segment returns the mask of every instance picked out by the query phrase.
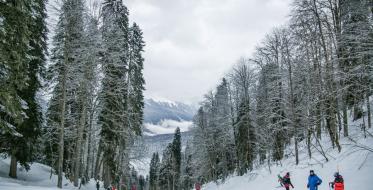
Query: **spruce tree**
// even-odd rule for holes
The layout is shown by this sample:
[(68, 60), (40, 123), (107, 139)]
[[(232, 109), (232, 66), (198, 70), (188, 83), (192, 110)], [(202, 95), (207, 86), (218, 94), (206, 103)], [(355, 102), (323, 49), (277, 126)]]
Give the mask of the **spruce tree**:
[(239, 162), (238, 168), (239, 174), (242, 175), (246, 173), (247, 171), (252, 169), (254, 160), (255, 158), (255, 147), (256, 141), (254, 132), (255, 132), (250, 116), (250, 108), (249, 101), (244, 101), (246, 102), (242, 102), (240, 106), (238, 111), (237, 122), (235, 125), (237, 132), (236, 138), (237, 154), (238, 164)]
[(180, 183), (181, 163), (181, 136), (180, 129), (178, 126), (177, 129), (175, 131), (174, 138), (172, 144), (172, 164), (173, 170), (172, 175), (172, 182), (173, 188), (171, 189), (180, 189)]
[(160, 162), (158, 153), (153, 153), (150, 165), (149, 178), (149, 190), (158, 190), (159, 171), (159, 166)]
[(128, 84), (126, 79), (128, 79), (128, 62), (129, 48), (128, 44), (129, 40), (128, 17), (128, 13), (127, 9), (123, 4), (121, 0), (106, 0), (103, 4), (102, 12), (103, 20), (102, 32), (103, 40), (104, 52), (103, 66), (104, 78), (102, 82), (101, 103), (101, 111), (99, 115), (99, 122), (102, 126), (100, 142), (103, 148), (104, 163), (105, 167), (104, 176), (105, 187), (114, 182), (118, 182), (118, 175), (122, 174), (124, 159), (124, 152), (127, 146), (129, 139), (133, 132), (130, 128), (129, 124), (128, 105)]
[(37, 150), (35, 145), (40, 134), (42, 119), (41, 111), (38, 102), (37, 93), (41, 86), (40, 80), (43, 75), (43, 70), (45, 62), (46, 48), (46, 32), (47, 32), (45, 20), (46, 16), (45, 9), (45, 1), (41, 0), (35, 0), (26, 2), (0, 2), (0, 28), (4, 28), (0, 32), (0, 38), (5, 40), (0, 41), (0, 70), (2, 78), (0, 80), (5, 91), (0, 90), (0, 117), (0, 130), (4, 130), (6, 133), (1, 133), (0, 140), (4, 143), (2, 149), (11, 156), (10, 177), (17, 178), (17, 164), (18, 162), (28, 170), (30, 162), (34, 161)]
[(14, 136), (22, 136), (16, 129), (16, 125), (20, 124), (25, 117), (25, 113), (21, 110), (27, 106), (25, 101), (20, 97), (19, 92), (27, 87), (27, 81), (29, 81), (27, 74), (28, 64), (30, 61), (30, 56), (28, 56), (29, 51), (30, 29), (27, 24), (30, 20), (31, 12), (30, 8), (31, 2), (24, 1), (20, 2), (2, 1), (0, 4), (0, 40), (0, 83), (2, 87), (0, 90), (0, 129)]
[(143, 75), (143, 65), (144, 59), (142, 55), (143, 49), (145, 45), (143, 39), (141, 30), (135, 22), (130, 29), (129, 36), (129, 47), (128, 78), (127, 83), (128, 81), (128, 105), (129, 121), (131, 129), (135, 131), (137, 134), (141, 134), (141, 127), (143, 119), (144, 99), (143, 91), (145, 90), (145, 81)]

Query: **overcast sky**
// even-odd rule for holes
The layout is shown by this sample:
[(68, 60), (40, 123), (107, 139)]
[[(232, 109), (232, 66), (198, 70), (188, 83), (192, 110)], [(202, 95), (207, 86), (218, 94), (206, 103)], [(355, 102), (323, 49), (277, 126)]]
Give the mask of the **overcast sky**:
[(200, 102), (204, 94), (215, 87), (223, 76), (241, 56), (250, 56), (254, 48), (273, 27), (282, 25), (286, 22), (289, 11), (289, 0), (124, 0), (129, 9), (131, 21), (136, 21), (143, 30), (146, 44), (145, 53), (145, 68), (146, 90), (145, 94), (147, 98), (152, 97), (192, 103)]

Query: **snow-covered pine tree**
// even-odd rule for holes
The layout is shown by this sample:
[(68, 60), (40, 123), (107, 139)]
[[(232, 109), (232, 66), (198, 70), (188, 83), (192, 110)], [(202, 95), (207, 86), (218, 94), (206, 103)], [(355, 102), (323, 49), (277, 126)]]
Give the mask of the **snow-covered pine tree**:
[(165, 150), (163, 152), (162, 159), (159, 170), (159, 179), (158, 186), (159, 184), (159, 189), (172, 189), (173, 185), (173, 167), (172, 163), (173, 163), (172, 143), (169, 143)]
[(193, 158), (191, 147), (189, 141), (186, 146), (185, 151), (181, 154), (183, 155), (182, 162), (182, 167), (180, 183), (181, 184), (180, 189), (185, 190), (189, 190), (193, 188), (193, 175), (194, 177), (192, 161), (192, 157)]
[[(103, 3), (102, 15), (103, 19), (102, 31), (104, 51), (103, 67), (104, 77), (102, 84), (101, 98), (101, 111), (99, 117), (99, 121), (102, 126), (100, 144), (102, 149), (104, 169), (103, 173), (105, 188), (111, 183), (119, 183), (122, 175), (124, 176), (125, 168), (129, 165), (128, 147), (133, 142), (134, 136), (140, 134), (137, 126), (131, 127), (129, 109), (129, 86), (128, 82), (129, 76), (129, 37), (128, 14), (127, 8), (123, 4), (121, 0), (108, 0)], [(137, 113), (138, 110), (132, 110), (134, 115), (142, 113)], [(137, 42), (141, 44), (143, 42)]]
[(37, 93), (41, 86), (40, 81), (45, 62), (46, 48), (46, 33), (47, 31), (45, 21), (46, 16), (45, 9), (45, 1), (41, 0), (35, 0), (24, 2), (0, 2), (0, 38), (2, 39), (0, 43), (0, 74), (1, 76), (0, 81), (2, 88), (0, 91), (0, 128), (1, 132), (0, 139), (2, 143), (0, 145), (2, 152), (6, 152), (11, 158), (11, 162), (9, 176), (15, 178), (17, 177), (17, 163), (21, 163), (28, 171), (29, 167), (28, 163), (33, 161), (37, 152), (35, 144), (40, 134), (42, 118), (40, 107), (38, 104)]
[(5, 131), (16, 136), (22, 136), (16, 130), (16, 125), (21, 123), (25, 116), (22, 109), (27, 105), (25, 103), (18, 94), (18, 91), (26, 88), (27, 74), (27, 64), (30, 60), (28, 53), (29, 49), (28, 46), (29, 44), (30, 30), (27, 25), (23, 24), (28, 22), (30, 18), (30, 2), (19, 2), (19, 3), (7, 1), (2, 1), (0, 5), (0, 29), (0, 38), (2, 39), (0, 43), (0, 70), (1, 76), (0, 80), (2, 88), (0, 90), (0, 105), (1, 117), (0, 122), (1, 130), (5, 132)]
[(149, 180), (149, 190), (158, 190), (159, 177), (160, 161), (158, 153), (153, 153), (152, 158), (150, 163)]
[[(76, 93), (79, 87), (79, 82), (82, 78), (80, 70), (84, 61), (82, 55), (84, 51), (84, 25), (83, 20), (84, 6), (84, 2), (80, 0), (76, 1), (70, 0), (63, 1), (55, 34), (53, 38), (53, 46), (51, 58), (52, 64), (49, 68), (48, 74), (49, 74), (50, 83), (53, 87), (52, 97), (47, 112), (47, 121), (48, 127), (53, 128), (49, 131), (58, 132), (57, 141), (49, 143), (53, 147), (58, 146), (58, 164), (55, 166), (58, 172), (58, 187), (62, 189), (62, 172), (66, 172), (66, 175), (73, 175), (73, 164), (71, 159), (73, 151), (75, 137), (74, 136), (78, 121), (79, 115)], [(54, 152), (53, 148), (47, 147), (47, 152), (49, 149)], [(65, 128), (67, 130), (65, 136)], [(65, 151), (68, 155), (64, 154)], [(54, 136), (57, 134), (51, 134)], [(67, 166), (65, 169), (63, 166)]]
[(180, 183), (181, 163), (181, 140), (181, 136), (180, 129), (178, 126), (176, 130), (175, 129), (174, 138), (172, 144), (172, 185), (172, 189), (177, 190), (181, 189)]
[(239, 174), (242, 175), (253, 168), (254, 159), (256, 155), (255, 140), (255, 130), (251, 120), (250, 113), (251, 113), (250, 108), (250, 104), (249, 100), (247, 100), (242, 102), (239, 108), (237, 120), (235, 127), (237, 131), (236, 138), (237, 153), (238, 167)]
[(205, 110), (204, 106), (201, 106), (198, 111), (194, 119), (194, 123), (196, 127), (192, 131), (193, 135), (193, 139), (191, 143), (191, 153), (194, 157), (194, 161), (192, 167), (193, 172), (194, 170), (194, 178), (203, 178), (209, 181), (214, 179), (216, 175), (214, 158), (213, 151), (214, 145), (211, 137), (212, 131), (207, 125), (207, 114)]
[(233, 67), (232, 72), (229, 78), (232, 84), (230, 90), (234, 100), (232, 103), (236, 104), (234, 112), (238, 114), (234, 114), (236, 118), (233, 125), (235, 132), (235, 144), (236, 148), (238, 165), (237, 166), (239, 175), (242, 175), (248, 171), (252, 169), (254, 157), (255, 159), (257, 152), (256, 147), (255, 130), (252, 119), (251, 99), (251, 95), (254, 87), (255, 77), (256, 79), (253, 69), (250, 68), (250, 63), (247, 59), (241, 58), (236, 66)]
[(141, 30), (137, 24), (133, 23), (132, 27), (130, 28), (129, 37), (129, 46), (128, 77), (127, 81), (128, 85), (128, 114), (129, 122), (131, 129), (135, 131), (138, 135), (141, 134), (141, 127), (143, 119), (144, 99), (143, 91), (145, 90), (145, 81), (143, 75), (143, 70), (144, 66), (143, 65), (144, 59), (142, 55), (143, 49), (145, 45), (143, 39)]
[(354, 0), (352, 1), (344, 1), (340, 2), (341, 16), (341, 32), (338, 44), (342, 50), (341, 60), (339, 63), (339, 67), (341, 68), (343, 84), (346, 89), (346, 96), (345, 100), (347, 105), (350, 107), (354, 107), (354, 119), (357, 119), (362, 116), (362, 106), (364, 101), (369, 95), (369, 80), (371, 80), (371, 72), (372, 68), (369, 63), (369, 57), (373, 56), (370, 50), (368, 49), (372, 47), (372, 36), (368, 36), (372, 33), (371, 23), (369, 23), (369, 17), (371, 17), (368, 9), (369, 1), (359, 0)]

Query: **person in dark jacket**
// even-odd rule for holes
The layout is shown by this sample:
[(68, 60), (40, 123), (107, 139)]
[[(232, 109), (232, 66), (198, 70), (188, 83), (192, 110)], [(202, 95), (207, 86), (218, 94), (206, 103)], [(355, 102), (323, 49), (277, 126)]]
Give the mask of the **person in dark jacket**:
[(340, 172), (336, 172), (334, 175), (335, 178), (333, 182), (330, 182), (331, 187), (336, 190), (344, 190), (344, 182), (343, 177), (338, 173)]
[(291, 182), (290, 178), (290, 174), (288, 171), (286, 174), (282, 179), (282, 183), (284, 186), (286, 190), (289, 190), (290, 189), (290, 185), (294, 190), (294, 187), (292, 183)]
[(100, 184), (98, 180), (97, 179), (96, 185), (96, 189), (99, 190), (100, 186)]
[(318, 186), (321, 185), (322, 181), (315, 173), (314, 170), (310, 170), (310, 174), (308, 178), (308, 181), (307, 188), (309, 188), (309, 190), (318, 190)]

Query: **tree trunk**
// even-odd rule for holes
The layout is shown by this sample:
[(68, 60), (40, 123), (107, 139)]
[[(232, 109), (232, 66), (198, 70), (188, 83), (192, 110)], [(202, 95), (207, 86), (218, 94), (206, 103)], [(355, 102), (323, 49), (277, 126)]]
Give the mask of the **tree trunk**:
[(10, 177), (16, 179), (17, 177), (17, 159), (15, 155), (15, 152), (17, 152), (13, 150), (12, 152), (10, 165), (9, 176)]
[(367, 91), (366, 96), (367, 111), (368, 123), (368, 128), (370, 129), (372, 127), (371, 114), (370, 101), (369, 97), (369, 93)]
[[(100, 142), (97, 153), (96, 162), (95, 162), (96, 164), (94, 170), (94, 175), (95, 179), (100, 179), (100, 176), (99, 175), (101, 162), (100, 159), (101, 159), (101, 155), (102, 149), (101, 142)], [(101, 176), (101, 180), (103, 177), (105, 176)]]
[(86, 120), (86, 108), (85, 97), (83, 97), (81, 98), (82, 104), (82, 110), (81, 114), (79, 127), (78, 129), (77, 140), (75, 150), (75, 154), (74, 163), (75, 167), (74, 174), (74, 186), (77, 187), (78, 187), (79, 183), (79, 179), (81, 166), (81, 152), (83, 144), (82, 142), (83, 138), (83, 131), (85, 126)]
[(62, 81), (62, 91), (61, 108), (60, 119), (61, 119), (60, 123), (59, 132), (59, 144), (58, 171), (58, 178), (57, 187), (62, 189), (62, 182), (64, 154), (64, 133), (65, 119), (66, 99), (66, 91), (67, 67), (67, 58), (65, 54), (65, 62)]
[[(90, 172), (93, 160), (92, 157), (93, 153), (91, 153), (91, 152), (93, 149), (91, 143), (92, 145), (92, 134), (93, 116), (93, 111), (90, 111), (89, 122), (88, 136), (87, 143), (87, 152), (86, 169), (86, 174), (85, 174), (88, 178), (89, 179), (93, 177), (91, 172)], [(92, 147), (92, 150), (91, 149)]]
[(308, 127), (307, 136), (307, 145), (308, 155), (311, 160), (312, 155), (311, 148), (311, 142), (312, 144), (311, 140), (312, 132), (312, 128), (310, 127)]
[(341, 115), (339, 111), (340, 110), (338, 105), (338, 101), (336, 104), (337, 104), (337, 111), (336, 115), (337, 113), (338, 127), (338, 136), (340, 136), (340, 132), (341, 132), (343, 127), (342, 124), (342, 119)]
[[(103, 177), (104, 175), (103, 179), (104, 183), (104, 187), (106, 188), (110, 186), (111, 182), (110, 177), (111, 179), (110, 174), (109, 167), (104, 167), (103, 170)], [(104, 159), (106, 159), (105, 157)]]
[(346, 105), (347, 103), (345, 98), (344, 97), (343, 106), (343, 125), (344, 137), (348, 137), (349, 136), (348, 129), (348, 118), (347, 105)]

